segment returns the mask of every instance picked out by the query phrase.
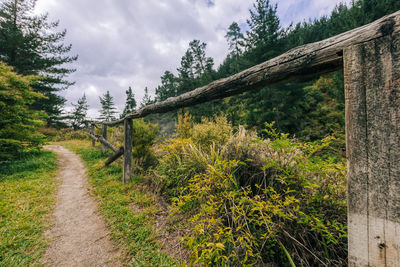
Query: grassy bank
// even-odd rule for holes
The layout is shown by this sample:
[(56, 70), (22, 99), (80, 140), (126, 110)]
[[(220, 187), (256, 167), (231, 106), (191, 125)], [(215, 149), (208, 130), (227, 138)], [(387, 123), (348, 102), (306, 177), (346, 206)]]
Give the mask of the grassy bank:
[(55, 205), (55, 195), (57, 183), (55, 178), (57, 166), (56, 157), (53, 153), (45, 151), (28, 153), (23, 159), (6, 163), (0, 163), (0, 266), (24, 266), (37, 265), (47, 246), (47, 242), (43, 234), (44, 230), (48, 227), (48, 215), (53, 209)]
[(157, 211), (154, 205), (154, 201), (152, 197), (147, 195), (138, 189), (137, 183), (133, 182), (128, 184), (121, 184), (122, 170), (120, 164), (115, 163), (106, 168), (103, 168), (105, 157), (100, 150), (89, 147), (89, 142), (85, 141), (67, 141), (60, 143), (75, 152), (81, 156), (88, 170), (88, 174), (90, 183), (93, 188), (98, 200), (100, 210), (111, 229), (112, 235), (112, 239), (116, 241), (126, 257), (126, 263), (132, 266), (176, 266), (178, 262), (161, 252), (161, 246), (156, 240), (157, 236), (154, 229), (154, 215)]
[[(163, 199), (170, 203), (168, 211), (168, 231), (173, 237), (182, 236), (178, 245), (184, 246), (188, 255), (184, 258), (192, 265), (217, 266), (294, 266), (347, 266), (346, 161), (337, 151), (338, 138), (329, 137), (313, 142), (302, 142), (276, 130), (272, 123), (266, 124), (262, 134), (240, 127), (235, 129), (223, 115), (196, 123), (189, 114), (181, 114), (178, 118), (174, 137), (163, 141), (157, 138), (156, 127), (141, 120), (134, 121), (133, 146), (134, 173), (140, 178), (126, 185), (121, 184), (122, 169), (120, 162), (103, 169), (105, 157), (100, 150), (88, 147), (88, 142), (74, 141), (63, 144), (80, 154), (88, 166), (91, 182), (99, 199), (102, 211), (113, 230), (113, 238), (123, 246), (132, 265), (171, 265), (176, 264), (160, 252), (160, 247), (155, 240), (160, 241), (154, 234), (154, 222), (158, 223), (156, 207), (158, 202), (148, 195), (149, 190), (158, 195), (155, 199)], [(109, 130), (109, 141), (117, 146), (123, 141), (122, 127)], [(176, 245), (163, 245), (174, 249), (167, 254), (175, 256)], [(142, 191), (138, 188), (148, 188)]]

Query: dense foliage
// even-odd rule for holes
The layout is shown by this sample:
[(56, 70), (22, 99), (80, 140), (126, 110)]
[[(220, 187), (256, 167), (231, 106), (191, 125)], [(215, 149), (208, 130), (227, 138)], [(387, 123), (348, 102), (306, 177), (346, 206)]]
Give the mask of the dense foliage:
[[(355, 0), (348, 4), (338, 4), (330, 15), (316, 19), (302, 22), (283, 28), (277, 15), (277, 6), (272, 4), (270, 0), (256, 0), (250, 10), (246, 26), (241, 28), (236, 21), (232, 23), (227, 30), (226, 36), (230, 52), (215, 72), (212, 68), (212, 59), (205, 56), (206, 45), (197, 40), (191, 42), (181, 61), (181, 65), (177, 69), (177, 75), (167, 70), (161, 78), (161, 85), (157, 87), (155, 101), (161, 101), (169, 97), (178, 95), (208, 83), (213, 80), (229, 76), (247, 68), (279, 55), (295, 47), (308, 43), (319, 41), (357, 27), (361, 26), (400, 9), (400, 2), (395, 0)], [(324, 77), (309, 77), (305, 80), (270, 87), (221, 100), (199, 105), (189, 109), (197, 123), (202, 117), (222, 113), (226, 113), (235, 126), (244, 125), (250, 128), (255, 128), (261, 133), (265, 122), (276, 121), (275, 127), (279, 130), (295, 135), (304, 140), (318, 140), (329, 134), (343, 135), (344, 123), (344, 96), (343, 75), (341, 71)], [(204, 62), (209, 62), (208, 68), (199, 68), (199, 66), (208, 66)], [(151, 122), (157, 122), (157, 118), (152, 118)]]
[(0, 150), (0, 161), (14, 157), (21, 153), (24, 148), (29, 148), (36, 147), (44, 142), (44, 136), (37, 131), (38, 127), (45, 125), (46, 114), (43, 112), (35, 111), (29, 108), (34, 101), (44, 97), (39, 93), (34, 92), (31, 87), (31, 84), (36, 81), (39, 77), (27, 76), (24, 77), (13, 72), (12, 68), (1, 62), (0, 63)]
[(218, 116), (212, 119), (203, 118), (202, 122), (196, 124), (190, 114), (179, 115), (175, 136), (159, 145), (154, 145), (152, 151), (158, 162), (153, 168), (142, 170), (148, 184), (171, 201), (174, 207), (172, 216), (185, 217), (179, 227), (190, 228), (183, 241), (191, 253), (191, 264), (227, 266), (233, 265), (288, 264), (292, 262), (301, 266), (313, 266), (320, 265), (345, 266), (347, 262), (346, 195), (346, 162), (339, 154), (330, 152), (335, 141), (332, 136), (321, 141), (304, 143), (290, 138), (288, 134), (279, 134), (271, 123), (265, 125), (264, 138), (259, 138), (255, 132), (247, 131), (242, 127), (235, 129), (227, 120), (226, 116)]
[(66, 100), (56, 93), (68, 87), (71, 83), (65, 79), (67, 75), (75, 70), (66, 68), (64, 64), (72, 62), (76, 60), (77, 56), (67, 56), (71, 49), (71, 45), (64, 45), (63, 42), (67, 31), (56, 32), (59, 22), (48, 22), (48, 14), (40, 15), (32, 15), (37, 0), (5, 0), (0, 3), (0, 60), (5, 62), (14, 68), (17, 73), (24, 75), (41, 75), (43, 78), (33, 85), (34, 90), (46, 96), (45, 98), (36, 99), (31, 105), (35, 110), (43, 110), (48, 114), (47, 123), (53, 125), (59, 125), (60, 123), (62, 108)]

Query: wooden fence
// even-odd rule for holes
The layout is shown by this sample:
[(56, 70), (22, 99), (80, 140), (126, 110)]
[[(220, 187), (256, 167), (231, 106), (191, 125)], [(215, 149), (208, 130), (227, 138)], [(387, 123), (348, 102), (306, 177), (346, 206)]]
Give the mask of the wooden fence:
[[(96, 136), (94, 132), (94, 123), (89, 134), (94, 142), (101, 141), (103, 150), (109, 148), (115, 152), (106, 162), (106, 166), (120, 156), (124, 155), (123, 183), (130, 180), (132, 165), (132, 119), (145, 117), (150, 114), (165, 112), (202, 103), (302, 77), (326, 73), (344, 68), (346, 108), (346, 141), (348, 165), (348, 227), (349, 249), (349, 266), (400, 266), (400, 10), (372, 23), (325, 40), (295, 48), (275, 58), (260, 64), (227, 78), (216, 81), (187, 93), (145, 107), (126, 116), (122, 120), (96, 123), (102, 126), (102, 136)], [(115, 126), (124, 123), (124, 147), (116, 149), (107, 140), (107, 126)]]

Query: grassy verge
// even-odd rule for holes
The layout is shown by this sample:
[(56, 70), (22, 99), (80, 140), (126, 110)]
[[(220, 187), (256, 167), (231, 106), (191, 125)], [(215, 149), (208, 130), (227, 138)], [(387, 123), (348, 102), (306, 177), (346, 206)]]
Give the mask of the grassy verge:
[(105, 157), (99, 149), (92, 149), (87, 141), (67, 141), (60, 143), (80, 155), (84, 162), (88, 170), (89, 181), (93, 188), (98, 200), (100, 210), (111, 229), (112, 239), (115, 240), (125, 253), (127, 265), (136, 266), (175, 266), (180, 263), (160, 251), (161, 247), (156, 240), (156, 234), (154, 228), (154, 214), (156, 211), (153, 198), (147, 195), (137, 188), (137, 184), (135, 181), (128, 184), (121, 184), (122, 170), (120, 164), (114, 163), (107, 168), (103, 168)]
[(57, 166), (56, 157), (53, 153), (45, 151), (29, 153), (24, 159), (7, 163), (0, 163), (0, 266), (25, 266), (40, 265), (39, 261), (46, 248), (47, 243), (43, 233), (47, 226), (46, 219), (55, 206), (55, 195), (57, 183), (55, 178)]

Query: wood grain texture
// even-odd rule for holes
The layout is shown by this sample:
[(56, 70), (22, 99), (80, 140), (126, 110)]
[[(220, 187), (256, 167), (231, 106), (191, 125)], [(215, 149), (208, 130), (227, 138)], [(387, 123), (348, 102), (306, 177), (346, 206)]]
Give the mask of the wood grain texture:
[(130, 180), (132, 171), (132, 148), (133, 128), (133, 124), (132, 119), (125, 119), (124, 124), (124, 159), (123, 178), (123, 182), (127, 184)]
[[(102, 138), (105, 140), (107, 140), (107, 125), (104, 125), (103, 123), (102, 128)], [(102, 145), (102, 152), (105, 153), (107, 147), (103, 142)]]
[(119, 150), (114, 147), (114, 146), (101, 136), (99, 135), (93, 135), (92, 133), (88, 133), (88, 135), (92, 140), (92, 142), (99, 141), (101, 144), (110, 149), (114, 152), (116, 152)]
[(96, 136), (98, 140), (102, 145), (104, 148), (108, 148), (112, 150), (113, 152), (117, 152), (118, 149), (117, 149), (110, 143), (105, 139), (104, 140), (103, 136), (97, 136), (96, 134)]
[(349, 244), (349, 266), (399, 266), (400, 262), (400, 162), (400, 126), (399, 122), (400, 106), (400, 35), (396, 33), (351, 47), (344, 50), (344, 64), (346, 99), (346, 130), (348, 158), (348, 172), (349, 216), (348, 220)]
[(235, 95), (248, 91), (261, 88), (266, 86), (291, 80), (301, 77), (326, 73), (342, 68), (343, 64), (342, 54), (344, 49), (353, 45), (361, 44), (391, 34), (400, 32), (400, 10), (372, 23), (319, 42), (309, 44), (295, 48), (277, 57), (243, 71), (230, 77), (218, 80), (199, 88), (176, 97), (169, 98), (164, 101), (146, 106), (139, 110), (129, 114), (124, 118), (120, 120), (109, 122), (102, 122), (108, 125), (116, 125), (122, 123), (125, 118), (139, 118), (156, 113), (164, 113), (179, 108), (191, 106), (217, 99)]
[(359, 46), (352, 46), (344, 50), (344, 75), (346, 111), (346, 149), (348, 165), (348, 232), (350, 233), (348, 237), (349, 261), (349, 266), (368, 266), (368, 260), (362, 262), (362, 259), (368, 259), (368, 225), (367, 216), (352, 216), (358, 214), (367, 214), (368, 204), (368, 184), (367, 143), (366, 107), (365, 96), (365, 79), (362, 66), (364, 65), (363, 48)]
[(105, 166), (108, 166), (109, 165), (120, 157), (124, 154), (124, 149), (125, 148), (121, 147), (119, 149), (115, 151), (115, 153), (108, 158), (105, 163)]
[[(92, 124), (90, 130), (90, 134), (94, 136), (95, 136), (95, 126), (96, 125)], [(95, 147), (96, 138), (92, 138), (92, 147)]]

